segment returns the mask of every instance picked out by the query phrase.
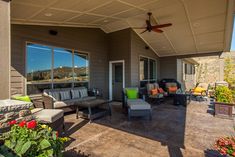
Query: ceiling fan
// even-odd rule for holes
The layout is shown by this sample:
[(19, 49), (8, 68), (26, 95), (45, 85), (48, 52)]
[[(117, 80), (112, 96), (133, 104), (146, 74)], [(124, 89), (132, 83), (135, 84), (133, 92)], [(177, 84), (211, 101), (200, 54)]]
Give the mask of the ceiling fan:
[(159, 33), (163, 33), (163, 30), (159, 29), (162, 28), (172, 26), (172, 23), (160, 24), (155, 25), (151, 25), (151, 18), (152, 14), (153, 13), (149, 12), (146, 14), (150, 17), (148, 18), (150, 19), (146, 20), (146, 27), (133, 27), (133, 29), (145, 29), (144, 31), (140, 33), (140, 34), (144, 33), (148, 31), (149, 32), (153, 31)]

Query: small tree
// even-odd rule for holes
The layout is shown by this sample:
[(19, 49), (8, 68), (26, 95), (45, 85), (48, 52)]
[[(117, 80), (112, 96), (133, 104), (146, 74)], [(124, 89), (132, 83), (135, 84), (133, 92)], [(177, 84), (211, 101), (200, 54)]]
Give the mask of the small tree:
[(232, 57), (227, 57), (225, 58), (224, 75), (224, 79), (227, 83), (228, 81), (229, 86), (231, 87), (235, 85), (235, 65), (233, 60)]

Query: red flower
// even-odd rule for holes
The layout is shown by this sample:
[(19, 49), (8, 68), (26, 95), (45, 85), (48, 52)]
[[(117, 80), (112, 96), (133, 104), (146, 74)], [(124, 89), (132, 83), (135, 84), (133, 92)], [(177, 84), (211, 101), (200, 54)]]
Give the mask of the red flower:
[(31, 121), (27, 123), (27, 128), (29, 129), (33, 129), (37, 126), (37, 122), (34, 120)]
[(10, 125), (13, 125), (17, 123), (16, 120), (13, 120), (7, 123)]
[(26, 125), (26, 121), (22, 121), (18, 124), (20, 127), (24, 127)]

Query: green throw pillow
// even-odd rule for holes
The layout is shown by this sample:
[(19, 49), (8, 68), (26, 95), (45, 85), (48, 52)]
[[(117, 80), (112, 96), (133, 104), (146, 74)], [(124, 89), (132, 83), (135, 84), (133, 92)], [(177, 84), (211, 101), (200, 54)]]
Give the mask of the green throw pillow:
[(128, 99), (137, 99), (138, 97), (138, 90), (134, 89), (126, 89), (126, 91)]
[(27, 102), (31, 102), (31, 100), (29, 96), (14, 96), (13, 99)]

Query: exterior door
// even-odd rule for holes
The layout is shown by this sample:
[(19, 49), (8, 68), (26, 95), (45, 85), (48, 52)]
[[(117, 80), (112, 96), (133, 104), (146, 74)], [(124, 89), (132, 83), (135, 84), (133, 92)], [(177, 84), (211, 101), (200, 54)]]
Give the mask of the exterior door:
[(121, 101), (122, 100), (122, 96), (123, 80), (123, 64), (121, 63), (113, 63), (112, 66), (112, 90), (113, 100), (117, 101)]

